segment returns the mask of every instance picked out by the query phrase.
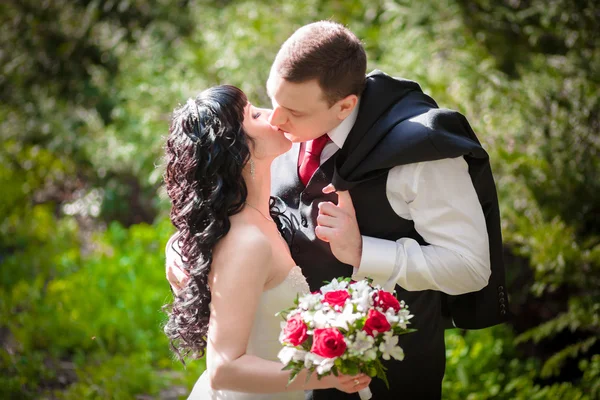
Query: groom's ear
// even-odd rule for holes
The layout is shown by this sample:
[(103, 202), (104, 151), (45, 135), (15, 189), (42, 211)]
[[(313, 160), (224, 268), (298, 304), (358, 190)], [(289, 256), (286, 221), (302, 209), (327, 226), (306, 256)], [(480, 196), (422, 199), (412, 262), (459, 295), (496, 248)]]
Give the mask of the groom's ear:
[(351, 94), (342, 99), (338, 101), (338, 119), (342, 120), (346, 118), (353, 111), (356, 106), (358, 102), (358, 98), (355, 94)]

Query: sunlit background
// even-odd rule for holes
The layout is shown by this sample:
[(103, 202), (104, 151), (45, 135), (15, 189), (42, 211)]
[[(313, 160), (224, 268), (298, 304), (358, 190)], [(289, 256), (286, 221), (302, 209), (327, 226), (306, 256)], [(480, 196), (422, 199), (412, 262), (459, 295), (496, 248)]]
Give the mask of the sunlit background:
[(241, 87), (255, 104), (269, 106), (264, 87), (270, 65), (281, 43), (299, 26), (320, 19), (333, 19), (346, 25), (364, 41), (371, 69), (414, 80), (443, 107), (456, 109), (466, 115), (491, 157), (500, 198), (513, 319), (509, 325), (478, 331), (448, 331), (444, 399), (600, 399), (600, 300), (600, 160), (599, 153), (600, 51), (597, 46), (600, 13), (596, 0), (550, 0), (288, 1), (175, 1), (3, 0), (0, 9), (0, 399), (183, 399), (205, 366), (201, 360), (189, 361), (186, 369), (173, 358), (160, 325), (165, 319), (160, 307), (171, 297), (164, 275), (164, 246), (173, 229), (168, 218), (169, 203), (161, 191), (162, 147), (172, 109), (208, 86), (226, 82)]

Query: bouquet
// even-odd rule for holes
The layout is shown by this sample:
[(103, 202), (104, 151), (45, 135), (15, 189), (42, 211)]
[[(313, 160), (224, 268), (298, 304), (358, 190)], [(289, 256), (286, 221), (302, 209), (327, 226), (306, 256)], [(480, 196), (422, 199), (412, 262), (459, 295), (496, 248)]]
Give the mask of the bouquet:
[[(299, 295), (294, 302), (295, 306), (279, 313), (284, 319), (279, 339), (283, 347), (277, 356), (284, 365), (284, 370), (292, 370), (288, 383), (293, 381), (302, 369), (306, 369), (308, 373), (307, 381), (316, 370), (318, 378), (331, 374), (340, 374), (354, 375), (361, 373), (382, 379), (389, 388), (384, 366), (381, 361), (390, 359), (403, 360), (404, 356), (403, 350), (398, 344), (398, 336), (415, 330), (407, 327), (412, 316), (403, 301), (398, 301), (393, 293), (382, 290), (380, 286), (371, 284), (370, 280), (353, 281), (349, 278), (333, 280), (316, 292)], [(359, 392), (361, 399), (371, 399), (371, 391), (367, 388)]]

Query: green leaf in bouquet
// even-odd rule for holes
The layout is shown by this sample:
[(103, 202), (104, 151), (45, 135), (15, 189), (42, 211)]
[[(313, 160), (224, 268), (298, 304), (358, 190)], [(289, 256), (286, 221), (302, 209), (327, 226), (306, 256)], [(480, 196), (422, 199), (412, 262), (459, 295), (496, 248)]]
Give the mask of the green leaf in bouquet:
[(314, 372), (314, 369), (311, 368), (307, 370), (307, 375), (305, 380), (305, 384), (308, 384), (309, 381)]
[(289, 308), (282, 310), (276, 313), (275, 316), (282, 316), (285, 321), (290, 312), (294, 311), (297, 307), (289, 307)]
[(376, 369), (376, 375), (379, 379), (383, 380), (387, 388), (389, 389), (389, 384), (386, 373), (387, 368), (380, 362), (382, 361), (378, 359), (373, 362), (373, 363)]
[(291, 361), (288, 365), (281, 369), (284, 370), (291, 370), (295, 368), (300, 369), (301, 369), (305, 366), (304, 365), (303, 361), (297, 360), (299, 361)]
[(357, 329), (358, 330), (362, 330), (362, 329), (364, 326), (366, 319), (367, 318), (360, 318), (355, 321), (355, 325)]
[(302, 369), (294, 369), (290, 375), (287, 386), (294, 382), (294, 381), (297, 377), (301, 370)]
[(297, 377), (303, 368), (303, 363), (299, 363), (295, 362), (297, 363), (291, 363), (288, 365), (292, 365), (291, 371), (292, 371), (288, 380), (287, 386), (289, 386)]
[(291, 362), (289, 363), (281, 369), (283, 370), (281, 371), (290, 370), (291, 370), (295, 368), (295, 366), (294, 362)]
[(312, 336), (310, 336), (301, 344), (301, 348), (305, 351), (310, 352), (310, 351), (312, 347)]
[(334, 376), (338, 377), (339, 376), (339, 372), (337, 367), (335, 365), (331, 368), (331, 372), (332, 372)]
[(354, 332), (354, 330), (350, 328), (351, 329), (346, 329), (342, 327), (337, 327), (338, 331), (343, 334), (344, 337), (348, 337), (350, 334)]
[(397, 326), (393, 329), (394, 335), (401, 335), (411, 333), (417, 331), (417, 329), (411, 328), (404, 329), (398, 326)]
[(344, 361), (342, 358), (338, 358), (334, 361), (334, 365), (331, 370), (333, 374), (337, 377), (340, 373), (344, 373), (344, 369), (343, 364), (344, 366)]
[(300, 293), (297, 293), (295, 298), (294, 301), (295, 308), (299, 305), (299, 301)]
[(367, 374), (368, 376), (372, 378), (377, 376), (377, 369), (373, 362), (368, 362), (370, 363), (365, 363), (364, 366), (363, 372)]
[(357, 362), (350, 360), (343, 360), (342, 363), (341, 372), (346, 375), (356, 375), (361, 372), (360, 371), (359, 365)]

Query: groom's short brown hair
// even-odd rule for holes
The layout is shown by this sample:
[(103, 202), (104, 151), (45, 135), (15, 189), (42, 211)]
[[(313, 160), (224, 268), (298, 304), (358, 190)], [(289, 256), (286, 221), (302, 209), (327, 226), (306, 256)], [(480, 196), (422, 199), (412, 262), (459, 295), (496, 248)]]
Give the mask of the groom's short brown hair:
[(294, 83), (300, 83), (316, 79), (324, 93), (325, 99), (330, 106), (339, 100), (351, 94), (360, 95), (364, 89), (366, 68), (366, 54), (361, 42), (351, 31), (340, 24), (330, 21), (319, 21), (301, 27), (283, 43), (272, 66), (272, 72), (276, 72), (281, 78)]

